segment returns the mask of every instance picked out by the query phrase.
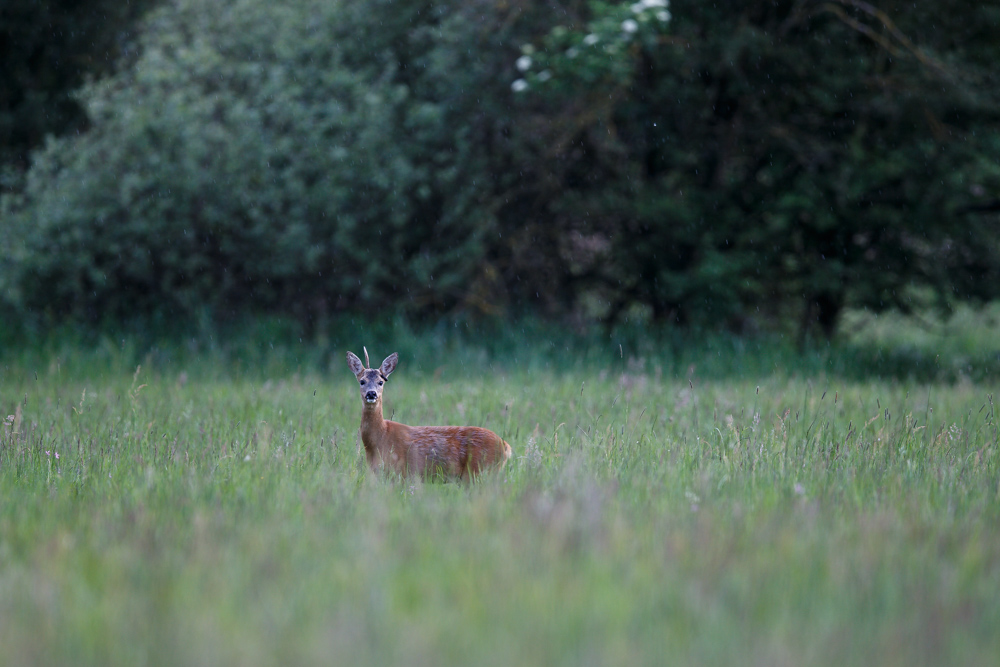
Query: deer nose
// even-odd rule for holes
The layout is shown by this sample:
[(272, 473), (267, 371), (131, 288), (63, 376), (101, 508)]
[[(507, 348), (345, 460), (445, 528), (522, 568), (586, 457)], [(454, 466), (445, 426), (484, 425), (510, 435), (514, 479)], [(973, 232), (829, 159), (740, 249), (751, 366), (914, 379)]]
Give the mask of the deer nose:
[(368, 401), (375, 401), (377, 398), (377, 394), (375, 391), (371, 390), (366, 393), (365, 398)]

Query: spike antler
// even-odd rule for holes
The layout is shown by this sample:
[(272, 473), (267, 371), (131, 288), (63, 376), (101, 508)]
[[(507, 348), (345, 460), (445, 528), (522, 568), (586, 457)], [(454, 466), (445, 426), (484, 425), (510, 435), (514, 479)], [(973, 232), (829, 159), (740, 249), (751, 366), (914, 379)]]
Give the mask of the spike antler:
[(370, 366), (369, 357), (366, 347), (363, 346), (363, 349), (365, 357), (365, 365), (366, 369), (371, 367)]

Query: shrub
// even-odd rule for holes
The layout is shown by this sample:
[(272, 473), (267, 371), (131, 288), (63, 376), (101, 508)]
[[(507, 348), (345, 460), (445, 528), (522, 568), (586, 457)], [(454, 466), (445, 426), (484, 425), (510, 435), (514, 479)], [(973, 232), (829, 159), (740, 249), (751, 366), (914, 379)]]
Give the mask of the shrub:
[[(19, 303), (57, 318), (118, 318), (155, 313), (186, 316), (206, 307), (216, 315), (247, 310), (278, 310), (308, 316), (338, 308), (376, 309), (389, 302), (411, 313), (437, 312), (470, 303), (486, 270), (484, 237), (493, 233), (492, 178), (476, 137), (476, 102), (490, 86), (474, 79), (491, 74), (463, 44), (479, 33), (456, 3), (346, 3), (312, 0), (288, 6), (257, 0), (212, 3), (178, 0), (149, 18), (140, 43), (141, 55), (132, 68), (88, 86), (79, 94), (92, 123), (85, 134), (51, 140), (36, 156), (21, 196), (8, 198), (7, 226), (18, 249), (6, 273)], [(494, 77), (500, 95), (511, 95), (501, 77)]]

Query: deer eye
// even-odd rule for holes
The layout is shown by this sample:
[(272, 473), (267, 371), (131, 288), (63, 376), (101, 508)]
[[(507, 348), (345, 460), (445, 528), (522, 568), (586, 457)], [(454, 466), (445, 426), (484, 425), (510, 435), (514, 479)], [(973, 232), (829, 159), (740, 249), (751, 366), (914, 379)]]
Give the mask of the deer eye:
[(360, 385), (365, 385), (365, 380), (360, 380)]
[(378, 383), (380, 387), (381, 386), (384, 384), (383, 381), (379, 381)]

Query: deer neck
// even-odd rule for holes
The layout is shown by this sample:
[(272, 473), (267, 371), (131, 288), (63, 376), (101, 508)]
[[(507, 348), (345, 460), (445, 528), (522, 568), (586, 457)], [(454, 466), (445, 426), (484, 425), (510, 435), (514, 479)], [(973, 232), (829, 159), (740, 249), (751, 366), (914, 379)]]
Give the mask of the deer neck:
[(371, 406), (366, 404), (363, 409), (361, 425), (361, 436), (366, 449), (370, 451), (377, 450), (381, 452), (387, 431), (387, 425), (383, 415), (381, 399), (375, 404)]

